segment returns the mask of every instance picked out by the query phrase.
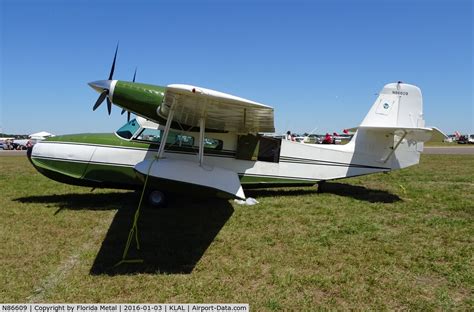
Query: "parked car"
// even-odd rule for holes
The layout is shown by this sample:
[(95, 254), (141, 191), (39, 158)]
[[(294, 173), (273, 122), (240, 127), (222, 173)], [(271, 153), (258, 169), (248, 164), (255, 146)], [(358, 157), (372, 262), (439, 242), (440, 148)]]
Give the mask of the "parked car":
[(457, 143), (460, 144), (465, 144), (469, 143), (467, 135), (462, 135), (458, 138)]
[(10, 150), (14, 147), (13, 146), (12, 140), (8, 140), (10, 139), (6, 140), (1, 143), (2, 145), (2, 149), (5, 150)]
[(17, 139), (13, 141), (13, 149), (18, 150), (26, 150), (27, 148), (27, 144), (29, 140), (27, 139)]
[(468, 143), (470, 144), (474, 144), (474, 134), (471, 134), (467, 136)]

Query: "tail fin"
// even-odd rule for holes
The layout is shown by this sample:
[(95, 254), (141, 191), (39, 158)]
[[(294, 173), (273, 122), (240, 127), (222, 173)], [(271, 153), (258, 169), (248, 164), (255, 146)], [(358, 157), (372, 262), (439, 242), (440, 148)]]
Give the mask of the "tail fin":
[(425, 122), (423, 118), (423, 107), (421, 91), (418, 87), (411, 85), (399, 82), (385, 85), (369, 112), (358, 129), (355, 139), (355, 149), (356, 153), (374, 157), (376, 161), (388, 164), (393, 169), (402, 168), (419, 163), (419, 154), (423, 149), (423, 143), (430, 139), (432, 132), (432, 128), (425, 128)]
[(421, 90), (416, 86), (400, 83), (392, 83), (385, 85), (371, 109), (360, 126), (365, 127), (402, 128), (413, 128), (424, 127), (422, 100)]

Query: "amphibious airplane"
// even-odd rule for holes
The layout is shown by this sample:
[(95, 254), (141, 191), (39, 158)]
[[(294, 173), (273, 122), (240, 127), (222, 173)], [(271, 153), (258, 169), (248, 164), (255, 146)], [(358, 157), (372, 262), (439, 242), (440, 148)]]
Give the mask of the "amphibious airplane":
[(423, 117), (421, 92), (418, 87), (400, 82), (390, 83), (384, 86), (375, 102), (350, 142), (345, 145), (327, 145), (307, 144), (261, 135), (274, 132), (274, 108), (253, 101), (201, 87), (181, 84), (172, 84), (165, 87), (138, 83), (112, 79), (117, 55), (116, 51), (108, 79), (89, 83), (100, 95), (93, 108), (95, 110), (106, 100), (109, 115), (113, 104), (137, 115), (136, 119), (131, 120), (113, 134), (81, 134), (56, 136), (37, 143), (28, 154), (33, 165), (39, 172), (56, 181), (82, 186), (133, 189), (141, 189), (145, 183), (149, 191), (148, 199), (152, 204), (161, 205), (165, 202), (165, 194), (180, 193), (246, 199), (242, 185), (265, 185), (314, 184), (329, 180), (395, 170), (418, 164), (423, 145), (431, 136), (432, 128), (426, 128)]

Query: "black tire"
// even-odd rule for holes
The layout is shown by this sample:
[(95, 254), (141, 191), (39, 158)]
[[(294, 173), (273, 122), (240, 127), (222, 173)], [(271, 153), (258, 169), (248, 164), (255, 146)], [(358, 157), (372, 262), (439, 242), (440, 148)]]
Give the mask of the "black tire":
[(326, 189), (326, 181), (320, 181), (316, 184), (318, 185), (317, 192), (317, 193), (321, 194), (319, 193), (324, 193)]
[(150, 190), (147, 195), (148, 202), (150, 207), (155, 208), (163, 208), (167, 206), (167, 199), (165, 193), (161, 191), (157, 190)]

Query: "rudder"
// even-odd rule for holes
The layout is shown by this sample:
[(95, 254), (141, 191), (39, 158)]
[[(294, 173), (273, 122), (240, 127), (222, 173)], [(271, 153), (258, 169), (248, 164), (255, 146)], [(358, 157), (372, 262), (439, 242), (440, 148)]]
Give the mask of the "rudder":
[(399, 82), (385, 85), (375, 102), (361, 124), (358, 130), (354, 141), (356, 153), (367, 155), (364, 157), (373, 157), (378, 163), (386, 163), (393, 169), (398, 169), (413, 165), (418, 164), (420, 153), (423, 149), (423, 143), (431, 138), (432, 128), (425, 128), (425, 122), (423, 118), (423, 106), (421, 90), (417, 87), (412, 85)]
[(371, 109), (359, 127), (372, 127), (395, 128), (415, 128), (424, 127), (423, 111), (423, 107), (421, 90), (417, 87), (412, 85), (399, 82), (385, 85)]

